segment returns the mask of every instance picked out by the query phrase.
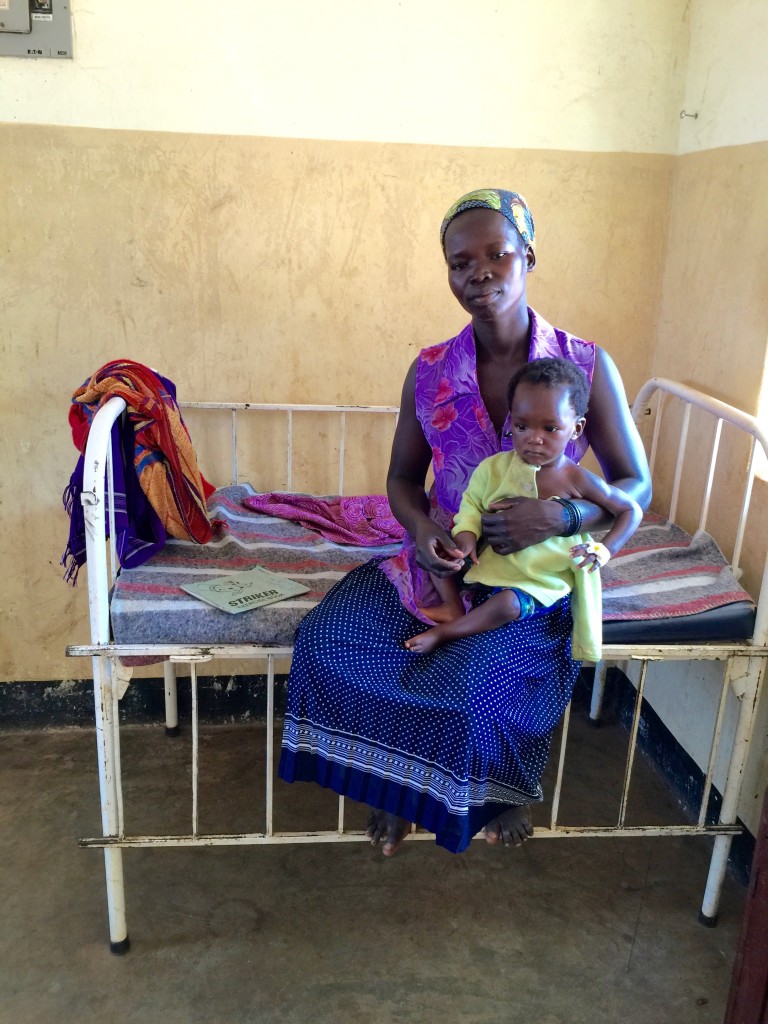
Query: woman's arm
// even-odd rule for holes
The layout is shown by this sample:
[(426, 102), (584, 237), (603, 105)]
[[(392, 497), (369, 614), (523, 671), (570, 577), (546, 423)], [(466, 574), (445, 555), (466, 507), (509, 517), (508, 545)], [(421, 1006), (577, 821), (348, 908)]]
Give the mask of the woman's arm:
[[(607, 482), (630, 495), (644, 511), (648, 507), (651, 497), (651, 479), (643, 445), (631, 415), (622, 380), (613, 360), (604, 350), (596, 346), (596, 358), (586, 426), (586, 435)], [(585, 528), (599, 525), (599, 516), (593, 520), (594, 509), (582, 508)], [(602, 525), (607, 525), (610, 520), (604, 520)]]
[[(602, 349), (596, 346), (596, 358), (587, 416), (586, 435), (608, 483), (629, 494), (643, 510), (648, 507), (651, 495), (650, 474), (641, 440), (631, 416), (622, 381), (614, 362)], [(492, 512), (483, 517), (483, 533), (497, 554), (508, 554), (557, 535), (562, 535), (568, 524), (567, 513), (558, 503), (526, 498), (516, 498), (494, 504)], [(584, 530), (608, 529), (613, 519), (599, 505), (580, 499), (577, 503), (582, 515)]]
[(445, 576), (456, 572), (462, 567), (464, 557), (448, 533), (429, 517), (429, 506), (424, 487), (427, 473), (433, 455), (416, 416), (415, 395), (416, 361), (408, 371), (403, 388), (399, 419), (394, 439), (387, 481), (387, 492), (393, 514), (414, 540), (418, 565), (437, 576)]

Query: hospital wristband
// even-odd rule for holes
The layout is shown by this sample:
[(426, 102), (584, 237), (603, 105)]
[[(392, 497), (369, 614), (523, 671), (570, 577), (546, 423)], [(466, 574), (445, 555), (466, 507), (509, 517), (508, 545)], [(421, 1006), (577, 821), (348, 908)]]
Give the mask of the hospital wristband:
[(581, 532), (583, 520), (581, 511), (575, 503), (567, 499), (564, 499), (558, 496), (553, 496), (549, 499), (558, 502), (565, 510), (568, 517), (568, 522), (565, 530), (559, 535), (565, 537), (569, 537)]

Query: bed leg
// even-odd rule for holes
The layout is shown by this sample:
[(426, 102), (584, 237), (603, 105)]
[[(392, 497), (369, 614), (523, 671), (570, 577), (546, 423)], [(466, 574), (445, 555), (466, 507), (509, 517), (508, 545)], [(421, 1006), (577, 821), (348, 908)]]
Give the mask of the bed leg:
[[(118, 707), (115, 678), (109, 660), (104, 656), (93, 658), (94, 701), (102, 829), (104, 837), (118, 837), (122, 831), (122, 805), (120, 767)], [(122, 850), (118, 848), (105, 848), (104, 852), (111, 953), (118, 955), (126, 954), (130, 946), (127, 930), (122, 862)]]
[(167, 659), (163, 664), (165, 700), (165, 735), (171, 737), (175, 737), (179, 734), (176, 665)]
[[(755, 719), (755, 711), (765, 662), (761, 659), (739, 657), (730, 660), (726, 670), (730, 674), (731, 685), (740, 703), (739, 715), (724, 789), (719, 823), (732, 825), (736, 822), (739, 797)], [(719, 904), (733, 836), (716, 836), (702, 905), (699, 915), (699, 922), (709, 928), (717, 925)]]
[(601, 718), (606, 685), (606, 681), (609, 665), (606, 661), (602, 660), (595, 665), (595, 668), (589, 718), (590, 724), (597, 727), (601, 724)]
[(719, 904), (732, 840), (732, 836), (717, 836), (715, 839), (703, 901), (698, 917), (699, 923), (706, 927), (713, 928), (717, 926)]
[(127, 926), (125, 908), (125, 898), (122, 857), (122, 849), (104, 849), (110, 941), (110, 952), (115, 955), (124, 955), (130, 950), (130, 940), (127, 933)]

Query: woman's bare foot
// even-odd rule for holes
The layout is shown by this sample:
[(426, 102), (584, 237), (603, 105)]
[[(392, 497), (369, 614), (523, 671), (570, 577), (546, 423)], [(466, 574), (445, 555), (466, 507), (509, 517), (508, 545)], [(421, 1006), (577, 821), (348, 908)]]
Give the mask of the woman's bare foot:
[(401, 817), (374, 808), (369, 817), (366, 831), (366, 835), (371, 839), (371, 845), (378, 845), (381, 839), (385, 839), (382, 851), (385, 856), (392, 856), (411, 829), (411, 823)]
[(531, 810), (530, 805), (511, 806), (500, 815), (487, 824), (483, 830), (487, 844), (496, 845), (501, 841), (505, 845), (511, 845), (520, 846), (535, 833), (530, 818)]
[(427, 630), (410, 639), (405, 641), (404, 646), (410, 651), (421, 654), (427, 654), (446, 641), (441, 628), (438, 626)]
[(451, 623), (465, 614), (464, 606), (459, 599), (455, 602), (446, 602), (433, 606), (418, 608), (422, 613), (431, 620), (437, 623)]

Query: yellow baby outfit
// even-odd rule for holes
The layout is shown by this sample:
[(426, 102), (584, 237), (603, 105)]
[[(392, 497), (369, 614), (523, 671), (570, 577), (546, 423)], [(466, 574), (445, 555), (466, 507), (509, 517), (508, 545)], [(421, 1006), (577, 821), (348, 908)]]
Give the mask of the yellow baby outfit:
[[(554, 537), (510, 555), (499, 555), (487, 544), (478, 557), (478, 564), (470, 568), (465, 577), (467, 583), (477, 582), (492, 587), (516, 587), (529, 594), (545, 606), (550, 606), (568, 593), (572, 593), (572, 657), (577, 660), (599, 661), (601, 657), (602, 627), (601, 583), (599, 573), (575, 569), (577, 563), (569, 556), (572, 545), (591, 542), (590, 534), (582, 533), (567, 537)], [(505, 451), (483, 460), (473, 472), (454, 522), (452, 534), (470, 530), (478, 539), (482, 534), (480, 517), (493, 501), (516, 497), (538, 497), (536, 474), (539, 468), (527, 464), (513, 451)]]

